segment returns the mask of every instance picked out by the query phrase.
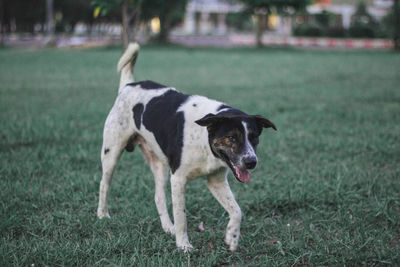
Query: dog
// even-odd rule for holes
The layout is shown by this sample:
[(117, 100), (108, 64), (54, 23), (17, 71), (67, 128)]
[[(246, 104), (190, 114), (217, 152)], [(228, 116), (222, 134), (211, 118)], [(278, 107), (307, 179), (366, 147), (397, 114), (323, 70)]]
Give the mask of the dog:
[[(238, 245), (242, 213), (231, 191), (227, 178), (229, 168), (239, 182), (245, 183), (250, 180), (249, 170), (254, 169), (257, 163), (256, 148), (263, 128), (277, 128), (271, 121), (260, 115), (249, 115), (224, 103), (209, 99), (203, 96), (182, 94), (174, 88), (162, 85), (152, 81), (135, 82), (133, 72), (139, 49), (138, 43), (131, 43), (119, 60), (118, 69), (121, 73), (120, 84), (116, 100), (105, 122), (101, 155), (102, 173), (97, 214), (99, 218), (110, 217), (107, 207), (107, 200), (112, 176), (118, 160), (123, 150), (132, 151), (135, 146), (139, 146), (155, 178), (155, 201), (163, 230), (176, 236), (176, 246), (183, 251), (189, 251), (193, 248), (188, 239), (185, 200), (185, 187), (188, 182), (198, 177), (206, 176), (208, 189), (228, 213), (230, 218), (224, 240), (231, 251), (235, 251)], [(165, 189), (168, 179), (168, 169), (170, 173), (174, 225), (171, 221), (167, 209)]]

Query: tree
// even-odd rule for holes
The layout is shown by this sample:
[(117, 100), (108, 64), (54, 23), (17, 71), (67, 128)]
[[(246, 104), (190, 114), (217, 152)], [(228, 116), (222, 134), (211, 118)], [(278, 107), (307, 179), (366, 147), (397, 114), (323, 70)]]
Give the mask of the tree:
[(93, 12), (93, 7), (91, 4), (92, 0), (55, 0), (54, 3), (54, 14), (56, 14), (55, 29), (56, 32), (72, 31), (77, 23), (81, 22), (85, 23), (89, 25), (89, 31), (94, 21)]
[(46, 0), (46, 30), (47, 38), (46, 45), (49, 46), (54, 46), (55, 44), (54, 36), (55, 30), (54, 13), (54, 9), (53, 0)]
[(95, 14), (97, 13), (102, 15), (106, 15), (115, 10), (120, 9), (122, 29), (121, 35), (123, 42), (124, 47), (127, 47), (128, 43), (134, 38), (130, 35), (130, 25), (131, 21), (135, 18), (134, 22), (135, 22), (133, 29), (138, 22), (139, 22), (141, 14), (141, 10), (142, 0), (93, 0), (92, 3), (95, 8)]
[(304, 8), (309, 2), (309, 0), (238, 0), (245, 4), (247, 8), (248, 8), (255, 14), (256, 18), (256, 42), (258, 47), (262, 46), (262, 36), (265, 29), (265, 25), (269, 14), (273, 11), (284, 13), (290, 8), (294, 8), (295, 10), (299, 10)]
[(349, 34), (351, 37), (362, 38), (372, 38), (377, 37), (377, 33), (379, 33), (379, 27), (378, 23), (372, 15), (368, 13), (367, 6), (362, 0), (357, 6), (356, 11), (352, 17), (352, 21), (349, 30)]
[(2, 5), (0, 13), (2, 13), (2, 21), (3, 33), (12, 31), (21, 32), (34, 32), (34, 27), (37, 23), (43, 25), (45, 22), (45, 18), (46, 0), (40, 0), (30, 1), (16, 0), (12, 1), (2, 0)]
[(394, 39), (394, 46), (395, 50), (400, 51), (400, 9), (399, 0), (394, 0), (393, 8), (394, 20), (394, 35), (393, 33)]
[(149, 20), (155, 17), (158, 17), (160, 21), (160, 32), (157, 38), (158, 41), (164, 43), (168, 41), (168, 38), (171, 28), (176, 25), (182, 21), (185, 14), (185, 9), (187, 4), (187, 0), (171, 0), (167, 1), (163, 0), (144, 0), (142, 11), (144, 20)]
[(4, 0), (0, 0), (0, 47), (4, 46), (5, 40), (5, 35), (4, 18), (4, 6), (5, 8), (3, 1), (4, 3)]
[(133, 21), (133, 29), (141, 21), (147, 21), (153, 18), (158, 17), (160, 21), (160, 32), (157, 38), (160, 42), (166, 42), (171, 28), (179, 22), (182, 21), (185, 11), (187, 0), (171, 0), (167, 1), (163, 0), (93, 0), (92, 2), (95, 7), (101, 10), (101, 15), (106, 15), (110, 12), (119, 9), (120, 11), (122, 23), (122, 38), (125, 47), (132, 38), (130, 35), (131, 22)]
[(383, 17), (382, 23), (386, 38), (387, 37), (393, 38), (394, 49), (397, 51), (400, 51), (400, 7), (399, 0), (393, 0), (393, 4), (392, 8), (384, 18)]

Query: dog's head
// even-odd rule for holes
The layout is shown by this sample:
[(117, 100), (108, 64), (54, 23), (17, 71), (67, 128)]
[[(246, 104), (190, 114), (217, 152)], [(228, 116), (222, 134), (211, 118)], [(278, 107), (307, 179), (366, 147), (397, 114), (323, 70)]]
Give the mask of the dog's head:
[(211, 150), (216, 157), (222, 159), (229, 166), (237, 180), (241, 182), (248, 182), (250, 179), (250, 174), (248, 170), (255, 168), (258, 160), (255, 152), (259, 141), (259, 137), (263, 128), (272, 128), (276, 130), (275, 125), (267, 119), (259, 115), (248, 115), (240, 111), (233, 109), (215, 114), (208, 114), (195, 122), (199, 125), (207, 127), (208, 133), (208, 137)]

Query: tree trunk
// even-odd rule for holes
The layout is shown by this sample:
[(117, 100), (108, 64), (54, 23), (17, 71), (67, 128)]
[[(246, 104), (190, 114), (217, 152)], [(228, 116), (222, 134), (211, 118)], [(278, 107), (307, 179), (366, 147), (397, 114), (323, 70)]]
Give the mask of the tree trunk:
[(394, 0), (393, 9), (394, 7), (394, 47), (396, 51), (400, 51), (400, 23), (399, 0)]
[(263, 46), (262, 39), (265, 28), (266, 18), (267, 15), (263, 12), (256, 12), (256, 45), (257, 47), (261, 47)]
[(53, 5), (53, 0), (46, 0), (46, 16), (47, 34), (48, 36), (53, 37), (54, 35), (54, 29), (55, 31), (54, 22)]
[(263, 46), (262, 39), (263, 32), (262, 17), (263, 15), (261, 13), (257, 13), (259, 14), (256, 14), (256, 45), (257, 47), (261, 47)]
[(165, 15), (160, 17), (160, 32), (157, 39), (158, 39), (159, 42), (163, 43), (167, 43), (170, 29), (169, 24), (169, 20), (168, 16)]
[(53, 0), (46, 0), (46, 22), (47, 30), (46, 32), (48, 40), (47, 39), (46, 45), (49, 46), (54, 46), (55, 44), (54, 36), (55, 30), (54, 19), (53, 4)]
[(171, 22), (173, 13), (177, 5), (177, 1), (169, 1), (164, 5), (166, 5), (164, 9), (166, 11), (159, 16), (160, 22), (160, 32), (157, 38), (158, 41), (162, 43), (167, 43), (168, 41), (169, 34), (171, 29)]
[(122, 39), (124, 47), (125, 48), (128, 46), (129, 42), (129, 16), (128, 12), (129, 0), (123, 0), (122, 5)]
[(134, 15), (133, 27), (132, 39), (136, 39), (136, 37), (135, 37), (138, 30), (138, 28), (140, 25), (141, 12), (142, 0), (138, 0), (137, 4), (136, 5)]
[(0, 47), (5, 45), (5, 37), (4, 14), (4, 10), (5, 6), (3, 2), (5, 1), (1, 0), (0, 1)]

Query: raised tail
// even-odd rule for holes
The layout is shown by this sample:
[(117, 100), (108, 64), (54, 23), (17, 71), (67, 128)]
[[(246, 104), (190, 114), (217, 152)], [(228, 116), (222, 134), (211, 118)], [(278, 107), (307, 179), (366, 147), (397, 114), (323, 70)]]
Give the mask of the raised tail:
[(134, 66), (136, 62), (138, 55), (140, 47), (139, 47), (138, 43), (130, 43), (124, 53), (121, 57), (118, 63), (118, 71), (121, 71), (120, 83), (119, 88), (119, 93), (123, 87), (128, 83), (134, 82), (134, 75), (133, 77)]

